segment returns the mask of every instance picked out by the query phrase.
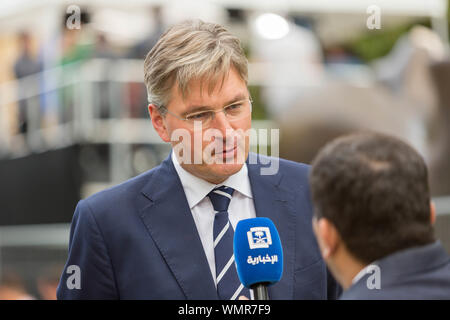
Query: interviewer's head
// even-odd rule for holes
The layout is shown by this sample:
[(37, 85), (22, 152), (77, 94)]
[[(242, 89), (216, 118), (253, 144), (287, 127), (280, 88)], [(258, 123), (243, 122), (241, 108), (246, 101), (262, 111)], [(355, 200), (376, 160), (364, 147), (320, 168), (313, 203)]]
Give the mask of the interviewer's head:
[(333, 273), (341, 271), (338, 264), (345, 260), (351, 260), (362, 266), (384, 257), (397, 251), (412, 247), (428, 244), (434, 241), (433, 225), (434, 221), (434, 209), (430, 202), (430, 198), (427, 168), (422, 157), (409, 145), (394, 137), (375, 133), (358, 133), (338, 138), (326, 145), (314, 159), (310, 175), (311, 192), (314, 205), (314, 229), (324, 257)]
[[(208, 130), (213, 134), (200, 142), (200, 148), (191, 148), (189, 155), (182, 155), (189, 163), (180, 163), (186, 170), (199, 177), (214, 183), (219, 183), (238, 171), (247, 157), (249, 148), (249, 137), (236, 132), (246, 132), (251, 126), (251, 109), (250, 98), (247, 86), (247, 60), (241, 47), (239, 39), (232, 35), (221, 25), (194, 20), (178, 24), (167, 30), (148, 54), (144, 62), (145, 83), (148, 91), (149, 111), (154, 127), (163, 141), (171, 143), (174, 148), (181, 141), (178, 136), (180, 129), (189, 134), (187, 138), (183, 137), (183, 143), (195, 147), (194, 138)], [(193, 153), (201, 153), (200, 158), (204, 158), (206, 148), (212, 141), (225, 150), (232, 150), (227, 153), (221, 153), (214, 150), (208, 155), (223, 159), (222, 163), (202, 161), (198, 164)], [(202, 120), (202, 130), (194, 129), (196, 120)], [(218, 111), (227, 106), (227, 114)], [(210, 116), (199, 112), (208, 111)]]

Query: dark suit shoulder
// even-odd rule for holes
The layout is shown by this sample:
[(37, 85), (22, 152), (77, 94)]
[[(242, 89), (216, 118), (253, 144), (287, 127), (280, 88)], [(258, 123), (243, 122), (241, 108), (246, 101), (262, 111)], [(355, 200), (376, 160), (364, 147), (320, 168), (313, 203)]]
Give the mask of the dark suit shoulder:
[(250, 153), (249, 158), (250, 165), (255, 163), (255, 162), (263, 168), (273, 167), (271, 168), (275, 169), (271, 172), (268, 171), (268, 175), (272, 175), (276, 176), (280, 175), (285, 176), (291, 176), (297, 179), (307, 180), (310, 168), (310, 165), (289, 160), (281, 158), (269, 156), (258, 154)]
[(135, 205), (138, 208), (145, 204), (146, 199), (140, 192), (144, 186), (148, 183), (159, 169), (160, 165), (139, 175), (125, 181), (121, 183), (98, 192), (90, 196), (83, 200), (84, 202), (90, 209), (95, 216), (107, 213), (112, 214), (119, 211), (119, 209), (131, 208)]
[(289, 175), (293, 175), (298, 178), (302, 178), (303, 179), (308, 180), (308, 176), (310, 168), (310, 165), (293, 161), (285, 159), (280, 158), (280, 169), (287, 173)]
[(306, 195), (308, 202), (309, 200), (309, 176), (310, 166), (306, 164), (292, 161), (280, 158), (280, 173), (282, 173), (282, 184), (286, 185), (290, 187), (298, 190)]
[[(353, 299), (450, 299), (450, 258), (439, 241), (427, 245), (409, 248), (396, 252), (381, 259), (374, 264), (378, 265), (377, 270), (369, 271), (357, 282), (344, 292), (340, 299), (346, 300)], [(378, 286), (372, 285), (377, 282), (378, 277)]]

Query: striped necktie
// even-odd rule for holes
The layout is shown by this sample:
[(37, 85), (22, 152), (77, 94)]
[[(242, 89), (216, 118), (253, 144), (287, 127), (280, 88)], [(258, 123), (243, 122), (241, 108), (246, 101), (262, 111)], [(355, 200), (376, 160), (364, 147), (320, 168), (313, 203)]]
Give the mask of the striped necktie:
[(250, 299), (249, 290), (242, 285), (238, 277), (234, 261), (233, 242), (234, 231), (229, 220), (228, 213), (228, 207), (231, 200), (234, 189), (225, 186), (221, 186), (211, 191), (208, 195), (215, 211), (215, 216), (213, 229), (214, 241), (214, 246), (216, 273), (216, 282), (218, 295), (221, 300), (236, 300), (240, 295), (244, 295)]

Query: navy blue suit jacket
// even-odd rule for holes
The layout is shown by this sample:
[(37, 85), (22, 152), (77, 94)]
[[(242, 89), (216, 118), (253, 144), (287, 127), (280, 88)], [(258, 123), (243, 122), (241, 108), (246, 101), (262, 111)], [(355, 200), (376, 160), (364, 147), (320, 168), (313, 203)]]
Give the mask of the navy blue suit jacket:
[(341, 299), (346, 300), (360, 299), (369, 300), (377, 299), (384, 300), (436, 299), (450, 299), (450, 258), (438, 240), (437, 242), (424, 246), (411, 248), (394, 253), (382, 259), (375, 263), (379, 268), (380, 272), (380, 285), (379, 289), (375, 288), (369, 289), (367, 282), (372, 283), (374, 274), (368, 273), (342, 294)]
[[(181, 183), (169, 155), (159, 166), (130, 180), (80, 201), (75, 211), (71, 227), (68, 259), (57, 290), (57, 299), (218, 299), (214, 281)], [(322, 258), (312, 231), (312, 212), (308, 183), (308, 166), (280, 159), (278, 173), (274, 175), (260, 175), (261, 163), (251, 164), (247, 158), (248, 173), (257, 217), (269, 217), (276, 225), (281, 238), (284, 254), (284, 267), (281, 281), (269, 288), (270, 299), (318, 299), (337, 298), (340, 288), (329, 274)], [(72, 274), (67, 268), (71, 265), (77, 265), (81, 273), (81, 287), (69, 289), (67, 282)]]

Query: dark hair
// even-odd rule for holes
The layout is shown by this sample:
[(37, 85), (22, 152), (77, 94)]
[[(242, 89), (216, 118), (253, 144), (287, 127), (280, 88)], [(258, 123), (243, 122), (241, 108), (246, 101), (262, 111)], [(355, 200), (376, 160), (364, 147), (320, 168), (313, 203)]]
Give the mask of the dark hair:
[(311, 190), (316, 218), (325, 218), (334, 224), (350, 253), (362, 262), (369, 263), (402, 249), (428, 244), (434, 241), (434, 231), (430, 219), (430, 199), (427, 168), (423, 159), (412, 147), (396, 138), (382, 134), (365, 132), (340, 137), (327, 144), (314, 159), (310, 176)]

